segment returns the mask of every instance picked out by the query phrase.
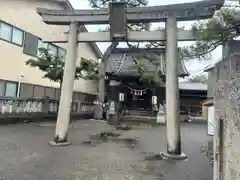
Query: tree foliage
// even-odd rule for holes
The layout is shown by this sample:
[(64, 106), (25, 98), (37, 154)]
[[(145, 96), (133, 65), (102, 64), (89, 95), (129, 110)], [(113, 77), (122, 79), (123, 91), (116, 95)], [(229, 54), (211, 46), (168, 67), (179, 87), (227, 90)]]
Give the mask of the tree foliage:
[(40, 54), (38, 58), (36, 59), (30, 59), (25, 63), (28, 65), (32, 67), (35, 67), (44, 72), (44, 77), (56, 82), (60, 82), (62, 81), (63, 73), (64, 61), (59, 58), (59, 57), (51, 55), (48, 51), (48, 50), (44, 48), (40, 48), (39, 50)]
[(147, 82), (150, 84), (158, 85), (159, 86), (163, 84), (163, 78), (162, 80), (163, 75), (161, 69), (161, 65), (160, 56), (156, 54), (157, 53), (143, 51), (142, 53), (136, 55), (134, 61), (134, 65), (132, 65), (132, 68), (136, 69), (138, 75), (141, 81)]
[(209, 54), (219, 46), (222, 45), (228, 41), (233, 39), (239, 36), (238, 27), (239, 29), (240, 23), (240, 18), (237, 18), (237, 13), (238, 8), (236, 5), (235, 7), (225, 6), (220, 9), (220, 10), (215, 12), (214, 16), (210, 19), (202, 21), (200, 21), (194, 24), (192, 28), (193, 32), (197, 37), (197, 41), (192, 45), (187, 47), (182, 48), (183, 57), (186, 59), (196, 59), (194, 58), (203, 59), (209, 59)]
[(99, 75), (99, 63), (95, 61), (91, 60), (89, 60), (82, 58), (80, 64), (80, 65), (77, 69), (79, 73), (79, 76), (82, 78), (86, 80), (98, 80), (100, 78)]
[[(104, 8), (108, 7), (109, 2), (115, 2), (118, 0), (89, 0), (90, 6), (94, 8), (102, 8), (106, 7)], [(128, 6), (131, 7), (137, 7), (146, 6), (148, 4), (148, 0), (128, 0), (126, 1)]]
[[(40, 48), (39, 50), (40, 54), (38, 58), (36, 59), (28, 59), (30, 60), (26, 61), (26, 64), (32, 67), (35, 67), (44, 72), (44, 77), (56, 82), (62, 83), (64, 67), (65, 63), (62, 57), (53, 56), (53, 55), (49, 53), (47, 49), (43, 48)], [(86, 79), (90, 79), (92, 78), (92, 74), (89, 74), (89, 76), (87, 76), (83, 73), (87, 70), (85, 69), (93, 70), (97, 69), (93, 66), (96, 64), (90, 63), (94, 61), (90, 60), (82, 59), (80, 63), (81, 64), (76, 67), (75, 78), (76, 79), (82, 78)]]

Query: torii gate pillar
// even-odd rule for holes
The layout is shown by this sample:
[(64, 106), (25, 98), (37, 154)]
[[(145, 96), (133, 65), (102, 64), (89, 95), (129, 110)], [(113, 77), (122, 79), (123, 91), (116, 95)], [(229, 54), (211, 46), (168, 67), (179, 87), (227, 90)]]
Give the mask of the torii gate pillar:
[(167, 118), (166, 125), (167, 147), (167, 152), (161, 154), (167, 158), (178, 159), (184, 159), (187, 157), (182, 153), (181, 146), (181, 142), (180, 123), (179, 96), (178, 79), (179, 71), (178, 64), (179, 62), (177, 58), (179, 53), (177, 43), (177, 21), (175, 16), (168, 16), (166, 23), (166, 112)]
[(67, 141), (67, 133), (69, 125), (71, 108), (74, 83), (76, 67), (76, 63), (77, 55), (78, 44), (77, 40), (78, 34), (79, 24), (75, 22), (71, 22), (69, 29), (67, 52), (65, 64), (62, 84), (60, 101), (59, 105), (57, 121), (54, 141), (48, 142), (52, 145), (67, 145), (71, 144)]

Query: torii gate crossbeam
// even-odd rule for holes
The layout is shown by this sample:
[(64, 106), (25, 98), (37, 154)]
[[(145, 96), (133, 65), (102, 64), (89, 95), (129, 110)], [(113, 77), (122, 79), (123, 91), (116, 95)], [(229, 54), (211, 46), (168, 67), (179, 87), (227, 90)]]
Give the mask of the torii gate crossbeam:
[[(158, 31), (146, 31), (142, 32), (136, 31), (131, 31), (127, 33), (127, 37), (129, 42), (147, 42), (152, 41), (150, 42), (157, 41), (166, 41), (166, 31), (164, 30), (160, 30)], [(77, 41), (80, 42), (109, 42), (111, 41), (110, 32), (80, 32), (78, 35)], [(189, 30), (178, 29), (177, 36), (177, 40), (180, 41), (195, 41), (197, 37), (196, 36), (193, 31)], [(59, 43), (67, 43), (68, 39), (68, 33), (64, 33), (66, 34), (56, 34), (52, 35), (47, 40), (43, 39), (44, 42)], [(125, 40), (121, 40), (119, 41), (123, 41)]]

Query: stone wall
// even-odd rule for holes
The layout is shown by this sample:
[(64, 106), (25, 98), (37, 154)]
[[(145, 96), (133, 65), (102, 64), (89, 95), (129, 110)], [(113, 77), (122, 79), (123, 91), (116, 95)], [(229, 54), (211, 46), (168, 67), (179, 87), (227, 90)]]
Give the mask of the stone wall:
[(214, 103), (215, 107), (217, 124), (216, 131), (214, 138), (214, 147), (215, 151), (214, 162), (214, 180), (236, 180), (240, 178), (240, 55), (231, 56), (232, 52), (228, 54), (228, 57), (216, 65), (214, 69), (215, 69), (217, 79), (216, 83), (214, 87)]
[(209, 71), (208, 72), (208, 86), (207, 97), (209, 98), (213, 98), (214, 94), (214, 89), (213, 85), (216, 84), (216, 79), (217, 73), (216, 68), (214, 68)]

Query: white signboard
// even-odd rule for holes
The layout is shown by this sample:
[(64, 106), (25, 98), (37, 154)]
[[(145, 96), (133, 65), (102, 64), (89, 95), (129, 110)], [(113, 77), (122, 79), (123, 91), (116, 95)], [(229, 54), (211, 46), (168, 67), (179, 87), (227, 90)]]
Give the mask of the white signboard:
[(215, 113), (215, 108), (214, 106), (210, 106), (208, 109), (208, 135), (209, 135), (213, 136), (215, 131), (216, 124)]

